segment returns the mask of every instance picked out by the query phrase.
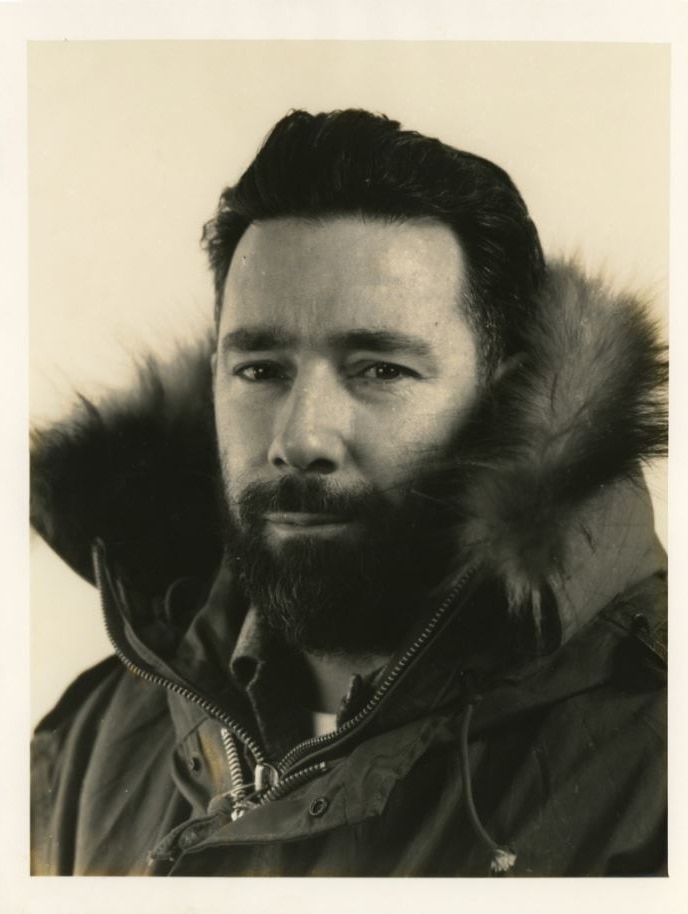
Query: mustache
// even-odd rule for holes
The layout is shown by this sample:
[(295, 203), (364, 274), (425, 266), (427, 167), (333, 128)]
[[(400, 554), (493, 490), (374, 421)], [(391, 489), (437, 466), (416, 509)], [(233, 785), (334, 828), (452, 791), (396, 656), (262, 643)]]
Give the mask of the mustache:
[(332, 487), (319, 477), (286, 476), (276, 481), (251, 483), (238, 498), (239, 515), (242, 521), (249, 522), (267, 513), (286, 512), (321, 513), (329, 514), (350, 520), (374, 515), (387, 507), (385, 498), (372, 487), (363, 487), (354, 491)]

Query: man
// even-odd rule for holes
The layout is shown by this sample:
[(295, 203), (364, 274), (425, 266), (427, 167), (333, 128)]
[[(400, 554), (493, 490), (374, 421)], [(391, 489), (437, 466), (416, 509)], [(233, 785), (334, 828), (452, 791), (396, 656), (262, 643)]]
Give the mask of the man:
[(237, 185), (225, 191), (204, 236), (216, 286), (216, 334), (170, 367), (149, 364), (134, 395), (118, 396), (36, 436), (33, 457), (33, 523), (75, 569), (96, 579), (115, 656), (80, 677), (39, 726), (34, 741), (34, 871), (40, 873), (188, 875), (576, 875), (661, 873), (665, 856), (665, 568), (640, 467), (664, 450), (663, 352), (641, 307), (630, 297), (615, 297), (572, 265), (545, 264), (535, 227), (511, 179), (497, 166), (359, 110), (316, 115), (296, 111), (279, 122)]

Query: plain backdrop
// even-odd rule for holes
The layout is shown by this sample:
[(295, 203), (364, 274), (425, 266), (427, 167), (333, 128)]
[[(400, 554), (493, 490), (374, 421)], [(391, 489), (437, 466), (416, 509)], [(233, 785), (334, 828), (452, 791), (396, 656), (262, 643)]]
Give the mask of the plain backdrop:
[[(31, 411), (37, 425), (65, 414), (78, 389), (92, 397), (112, 386), (126, 385), (132, 374), (132, 357), (152, 348), (163, 354), (207, 327), (212, 311), (211, 281), (199, 243), (202, 224), (212, 213), (221, 189), (237, 178), (274, 122), (292, 108), (319, 110), (359, 106), (394, 117), (407, 126), (496, 161), (510, 173), (526, 200), (549, 256), (574, 255), (593, 272), (602, 271), (613, 285), (643, 293), (665, 328), (668, 281), (669, 155), (669, 47), (655, 44), (261, 41), (224, 42), (164, 41), (70, 42), (31, 43), (28, 56)], [(71, 573), (37, 538), (32, 538), (32, 717), (37, 720), (79, 671), (109, 653), (94, 589)], [(664, 464), (649, 474), (661, 538), (666, 539), (666, 488)]]

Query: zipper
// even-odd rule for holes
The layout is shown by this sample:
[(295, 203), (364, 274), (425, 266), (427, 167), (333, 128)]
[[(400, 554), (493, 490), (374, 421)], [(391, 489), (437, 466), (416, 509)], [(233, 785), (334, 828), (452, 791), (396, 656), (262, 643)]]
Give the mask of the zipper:
[(220, 734), (223, 745), (232, 783), (234, 785), (233, 790), (242, 793), (247, 790), (247, 786), (243, 780), (243, 773), (241, 763), (232, 733), (224, 726), (220, 729)]
[(344, 736), (348, 735), (368, 719), (375, 711), (405, 670), (436, 631), (463, 589), (475, 573), (477, 566), (473, 565), (467, 569), (436, 610), (421, 633), (406, 650), (380, 684), (368, 702), (356, 715), (334, 731), (302, 742), (287, 753), (277, 765), (277, 782), (260, 798), (261, 805), (282, 796), (303, 782), (302, 776), (309, 772), (314, 778), (327, 763), (314, 764), (291, 774), (286, 774), (288, 770), (304, 762), (307, 757), (330, 747)]
[[(98, 540), (93, 546), (95, 574), (107, 635), (118, 657), (128, 670), (148, 682), (167, 688), (200, 707), (224, 726), (229, 733), (245, 745), (255, 760), (253, 794), (243, 793), (241, 805), (250, 808), (255, 805), (264, 805), (282, 797), (297, 787), (323, 773), (329, 767), (325, 761), (313, 763), (296, 771), (292, 770), (307, 761), (308, 757), (332, 746), (343, 737), (348, 736), (366, 721), (378, 708), (387, 694), (436, 631), (463, 589), (474, 574), (477, 566), (473, 565), (467, 569), (435, 611), (422, 632), (405, 651), (377, 688), (370, 700), (356, 715), (334, 731), (301, 742), (287, 753), (276, 766), (270, 765), (258, 741), (219, 706), (200, 693), (163, 676), (145, 669), (135, 662), (123, 651), (112, 632), (105, 597), (106, 583), (104, 579), (105, 553), (103, 542)], [(108, 581), (107, 591), (112, 591)]]
[(328, 764), (323, 761), (308, 766), (289, 776), (279, 780), (258, 798), (258, 805), (262, 806), (274, 801), (280, 799), (298, 787), (319, 776), (328, 770)]
[(256, 771), (265, 769), (274, 770), (267, 762), (266, 757), (258, 741), (219, 706), (200, 693), (158, 674), (145, 669), (130, 658), (122, 649), (112, 631), (105, 596), (106, 591), (112, 594), (112, 587), (104, 580), (105, 568), (105, 550), (101, 541), (96, 541), (93, 547), (95, 576), (107, 635), (119, 659), (130, 672), (146, 681), (163, 687), (181, 696), (195, 704), (226, 727), (230, 732), (246, 746), (256, 762)]
[(242, 766), (234, 737), (227, 727), (223, 726), (220, 731), (221, 738), (230, 774), (232, 785), (231, 789), (212, 799), (209, 808), (209, 812), (215, 803), (229, 799), (231, 806), (230, 819), (234, 821), (242, 816), (249, 809), (256, 805), (250, 798), (250, 794), (253, 792), (255, 785), (244, 781)]

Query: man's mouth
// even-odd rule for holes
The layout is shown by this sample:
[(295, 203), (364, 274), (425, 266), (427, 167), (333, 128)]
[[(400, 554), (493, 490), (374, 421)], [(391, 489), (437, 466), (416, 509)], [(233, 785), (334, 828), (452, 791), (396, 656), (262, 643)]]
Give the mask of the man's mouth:
[(304, 512), (280, 511), (265, 513), (264, 518), (270, 529), (281, 535), (330, 535), (340, 533), (351, 527), (354, 522), (348, 516), (321, 512)]

